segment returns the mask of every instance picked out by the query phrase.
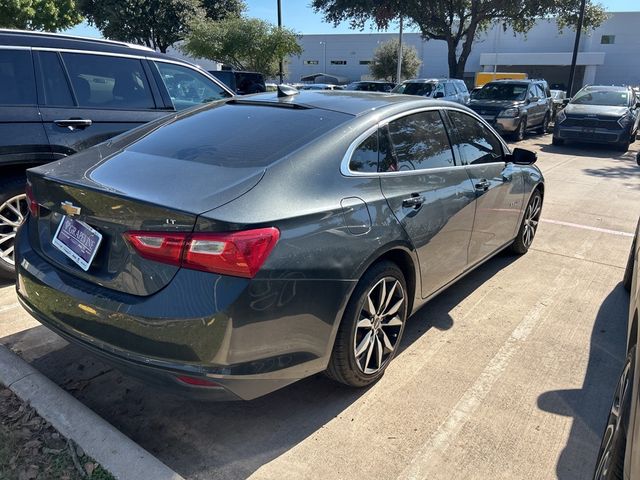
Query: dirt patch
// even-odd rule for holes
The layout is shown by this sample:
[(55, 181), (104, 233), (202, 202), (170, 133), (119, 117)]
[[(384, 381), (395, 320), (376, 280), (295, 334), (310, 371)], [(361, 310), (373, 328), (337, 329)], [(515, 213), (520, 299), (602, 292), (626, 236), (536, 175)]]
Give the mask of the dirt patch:
[(61, 435), (30, 406), (23, 402), (8, 389), (0, 384), (0, 480), (74, 480), (78, 479), (101, 480), (113, 480), (114, 477), (88, 456), (75, 444)]

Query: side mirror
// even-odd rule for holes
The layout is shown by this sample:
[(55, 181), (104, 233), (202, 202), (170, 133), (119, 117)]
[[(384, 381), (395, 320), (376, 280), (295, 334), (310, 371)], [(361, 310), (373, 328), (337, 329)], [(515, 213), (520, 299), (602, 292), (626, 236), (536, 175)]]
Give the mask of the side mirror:
[(571, 98), (566, 98), (562, 100), (562, 105), (566, 107), (570, 102)]
[(529, 150), (524, 149), (520, 148), (514, 148), (513, 152), (506, 157), (507, 163), (513, 163), (519, 165), (530, 165), (534, 164), (537, 160), (537, 154)]
[(444, 97), (444, 93), (440, 91), (439, 91), (435, 93), (433, 98), (435, 99), (442, 98)]

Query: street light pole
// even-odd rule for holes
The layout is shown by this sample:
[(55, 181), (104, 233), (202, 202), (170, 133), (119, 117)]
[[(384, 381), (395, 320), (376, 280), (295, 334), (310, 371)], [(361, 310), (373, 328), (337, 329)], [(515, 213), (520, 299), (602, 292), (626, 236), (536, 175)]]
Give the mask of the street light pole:
[[(282, 27), (282, 9), (281, 0), (277, 0), (277, 4), (278, 24), (278, 28), (281, 29)], [(284, 83), (283, 82), (283, 61), (282, 56), (279, 60), (279, 76), (280, 84)]]
[(572, 98), (575, 73), (580, 39), (584, 17), (585, 8), (586, 4), (586, 0), (581, 0), (578, 23), (576, 33), (573, 52), (567, 91), (567, 97)]
[(401, 83), (401, 72), (403, 57), (403, 18), (401, 14), (399, 24), (399, 36), (398, 57), (397, 64), (396, 79), (396, 83)]

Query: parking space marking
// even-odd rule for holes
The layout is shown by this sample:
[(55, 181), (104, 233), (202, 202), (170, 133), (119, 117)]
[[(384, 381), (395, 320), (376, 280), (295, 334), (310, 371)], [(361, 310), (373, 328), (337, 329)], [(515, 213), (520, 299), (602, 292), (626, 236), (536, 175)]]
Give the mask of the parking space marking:
[(621, 236), (629, 237), (633, 237), (635, 235), (632, 233), (615, 230), (574, 223), (556, 220), (541, 218), (540, 222), (559, 225), (565, 226), (604, 233)]
[(19, 307), (20, 305), (20, 304), (16, 302), (8, 305), (0, 306), (0, 313), (2, 313)]
[(508, 366), (512, 358), (520, 349), (539, 322), (548, 307), (553, 304), (559, 291), (566, 288), (571, 281), (571, 276), (567, 268), (562, 268), (554, 280), (552, 286), (538, 301), (517, 326), (474, 383), (463, 395), (436, 432), (429, 437), (406, 467), (396, 479), (401, 480), (413, 480), (433, 478), (431, 470), (437, 466), (448, 446), (479, 407)]

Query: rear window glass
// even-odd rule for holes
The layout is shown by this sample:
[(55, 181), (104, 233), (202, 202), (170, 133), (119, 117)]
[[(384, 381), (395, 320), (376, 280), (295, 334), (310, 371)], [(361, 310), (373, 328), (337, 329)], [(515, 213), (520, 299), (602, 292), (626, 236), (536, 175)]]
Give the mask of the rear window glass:
[(195, 112), (155, 131), (132, 145), (128, 150), (153, 155), (232, 168), (261, 167), (266, 166), (316, 139), (352, 117), (346, 114), (316, 109), (305, 110), (268, 106), (222, 104), (203, 111)]
[(30, 52), (25, 50), (0, 50), (0, 105), (32, 105), (36, 104), (36, 90), (33, 66)]

